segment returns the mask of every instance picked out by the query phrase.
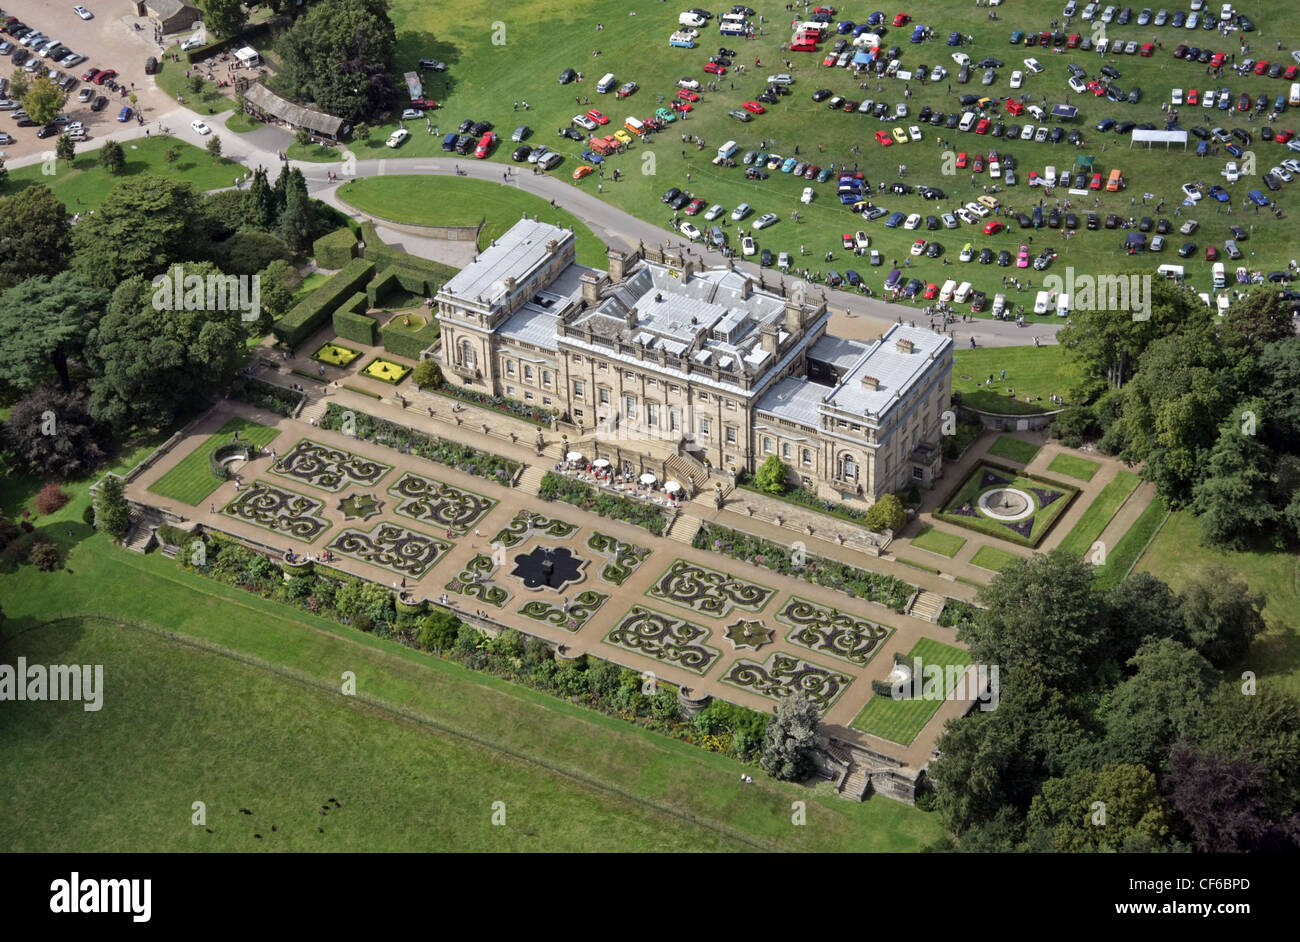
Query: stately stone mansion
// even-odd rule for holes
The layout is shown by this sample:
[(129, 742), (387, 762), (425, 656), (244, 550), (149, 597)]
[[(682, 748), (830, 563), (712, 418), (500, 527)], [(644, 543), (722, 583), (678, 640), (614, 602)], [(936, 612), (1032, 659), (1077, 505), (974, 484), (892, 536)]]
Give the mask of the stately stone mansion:
[(707, 268), (672, 249), (607, 250), (607, 271), (577, 264), (574, 232), (525, 217), (444, 286), (436, 298), (442, 341), (439, 357), (447, 379), (478, 391), (556, 410), (576, 427), (574, 441), (589, 443), (587, 458), (608, 446), (656, 448), (687, 456), (713, 469), (754, 471), (769, 455), (777, 455), (814, 491), (826, 498), (870, 502), (915, 483), (928, 488), (941, 473), (940, 429), (949, 401), (953, 341), (943, 335), (898, 324), (872, 343), (829, 335), (827, 303), (803, 282), (779, 283), (729, 267)]

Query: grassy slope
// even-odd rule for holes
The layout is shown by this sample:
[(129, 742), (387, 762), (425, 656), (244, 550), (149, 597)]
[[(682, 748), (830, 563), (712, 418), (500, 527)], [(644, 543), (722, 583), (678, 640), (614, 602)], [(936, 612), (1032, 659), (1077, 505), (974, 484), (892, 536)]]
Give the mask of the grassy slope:
[[(709, 142), (702, 152), (688, 146), (683, 159), (679, 122), (651, 142), (609, 162), (627, 174), (618, 185), (606, 180), (604, 199), (658, 224), (667, 222), (658, 196), (671, 186), (688, 186), (707, 199), (731, 207), (744, 200), (782, 217), (780, 223), (761, 234), (761, 247), (794, 252), (805, 242), (813, 260), (832, 248), (843, 270), (838, 234), (862, 227), (824, 184), (811, 207), (796, 204), (805, 182), (780, 173), (763, 182), (744, 181), (741, 170), (711, 166), (717, 144), (732, 138), (747, 150), (766, 137), (786, 156), (799, 143), (802, 155), (822, 163), (858, 162), (873, 180), (896, 178), (898, 163), (907, 163), (910, 182), (939, 185), (950, 194), (942, 209), (974, 197), (969, 171), (946, 176), (936, 138), (942, 135), (967, 152), (993, 148), (1016, 156), (1021, 184), (1002, 193), (1008, 206), (1025, 210), (1043, 194), (1026, 186), (1029, 169), (1070, 166), (1079, 150), (1069, 145), (1001, 140), (926, 126), (924, 141), (882, 149), (871, 140), (873, 131), (894, 126), (858, 115), (832, 114), (809, 97), (820, 86), (850, 97), (903, 102), (903, 82), (884, 79), (882, 92), (860, 90), (848, 70), (823, 68), (814, 56), (794, 53), (796, 85), (767, 113), (741, 125), (726, 113), (761, 90), (766, 75), (779, 69), (780, 45), (790, 39), (788, 15), (779, 3), (751, 4), (768, 17), (763, 36), (751, 42), (719, 36), (716, 24), (705, 28), (695, 50), (671, 49), (666, 43), (681, 7), (652, 3), (630, 11), (591, 0), (526, 0), (501, 8), (458, 0), (432, 5), (415, 0), (393, 0), (392, 15), (399, 28), (397, 70), (412, 68), (420, 56), (437, 56), (449, 64), (447, 73), (427, 75), (426, 92), (443, 104), (435, 119), (444, 131), (467, 117), (492, 121), (506, 133), (524, 121), (537, 130), (537, 137), (569, 155), (554, 173), (567, 181), (582, 147), (554, 135), (577, 111), (596, 106), (616, 121), (654, 112), (657, 93), (671, 94), (678, 76), (705, 77), (700, 68), (720, 44), (736, 48), (748, 71), (724, 77), (718, 93), (707, 93), (683, 128)], [(1136, 213), (1144, 191), (1168, 198), (1165, 214), (1172, 220), (1177, 188), (1190, 178), (1211, 181), (1222, 162), (1178, 150), (1128, 148), (1125, 141), (1092, 127), (1105, 116), (1164, 124), (1160, 104), (1171, 87), (1204, 87), (1204, 68), (1174, 60), (1170, 53), (1176, 42), (1212, 42), (1215, 34), (1131, 25), (1106, 27), (1110, 36), (1147, 42), (1157, 33), (1166, 47), (1151, 58), (1124, 55), (1116, 62), (1125, 91), (1136, 84), (1145, 92), (1139, 105), (1121, 105), (1068, 93), (1063, 65), (1074, 60), (1094, 74), (1103, 62), (1095, 52), (1059, 55), (1007, 44), (1012, 29), (1044, 28), (1047, 19), (1022, 6), (1003, 7), (994, 25), (981, 7), (922, 0), (908, 8), (914, 19), (936, 27), (936, 40), (912, 46), (906, 29), (890, 30), (885, 42), (902, 46), (904, 66), (942, 63), (956, 72), (943, 41), (949, 29), (973, 33), (976, 42), (965, 50), (975, 59), (992, 55), (1008, 61), (988, 91), (1007, 96), (1010, 73), (1027, 55), (1039, 58), (1048, 71), (1026, 77), (1024, 91), (1051, 103), (1069, 100), (1080, 107), (1079, 127), (1101, 173), (1118, 166), (1131, 182), (1127, 192), (1100, 195), (1099, 213)], [(1050, 245), (1062, 253), (1050, 272), (1072, 265), (1078, 273), (1147, 271), (1174, 253), (1131, 258), (1121, 251), (1118, 231), (1080, 231), (1068, 242), (1047, 229), (1035, 234), (1033, 248)], [(1226, 221), (1256, 224), (1257, 231), (1246, 249), (1253, 268), (1280, 268), (1290, 233), (1287, 221), (1252, 212), (1246, 220), (1239, 206), (1231, 220), (1214, 218), (1212, 210), (1190, 212), (1202, 220), (1201, 241), (1221, 239)], [(960, 93), (984, 91), (977, 74), (969, 86), (958, 85), (954, 74), (941, 83), (911, 84), (913, 116), (926, 104), (951, 113)], [(964, 243), (1014, 251), (1028, 234), (1017, 229), (991, 237), (965, 226), (939, 238), (953, 257)], [(639, 93), (624, 102), (595, 91), (596, 78), (609, 70), (641, 84)], [(886, 260), (901, 256), (916, 234), (867, 225)], [(1283, 81), (1229, 74), (1219, 83), (1237, 92), (1284, 94)], [(1009, 268), (954, 264), (969, 281), (992, 296)], [(1225, 124), (1258, 130), (1239, 115), (1185, 108), (1184, 126)], [(1291, 12), (1281, 0), (1262, 0), (1250, 12), (1273, 44), (1269, 25)], [(954, 269), (937, 259), (913, 263), (916, 277), (941, 284)], [(936, 203), (892, 194), (882, 201), (890, 210), (935, 212)], [(436, 138), (417, 133), (406, 146), (406, 156), (441, 155)], [(1209, 266), (1199, 255), (1183, 262), (1192, 281), (1208, 286)], [(361, 156), (379, 156), (394, 124), (377, 130)], [(588, 76), (581, 85), (560, 86), (555, 78), (568, 66)], [(1266, 165), (1289, 153), (1276, 144), (1255, 143)], [(533, 110), (516, 115), (509, 106), (525, 97)], [(1045, 273), (1014, 270), (1039, 286)], [(492, 159), (508, 164), (510, 147), (501, 147)], [(577, 184), (594, 193), (598, 180), (593, 176)], [(845, 9), (850, 19), (861, 19), (867, 8)], [(580, 109), (573, 96), (588, 95), (592, 102)], [(796, 207), (805, 221), (795, 225), (788, 218)], [(1034, 297), (1013, 292), (1008, 296), (1019, 303)], [(654, 153), (653, 167), (641, 163), (646, 152)]]
[(194, 507), (206, 499), (224, 482), (212, 475), (208, 456), (220, 446), (234, 442), (234, 436), (237, 431), (243, 438), (259, 446), (268, 445), (280, 432), (255, 422), (233, 416), (202, 445), (156, 481), (150, 490), (162, 496), (179, 500)]
[[(988, 412), (1019, 414), (1042, 412), (1055, 408), (1048, 398), (1051, 394), (1064, 395), (1069, 384), (1070, 367), (1066, 361), (1064, 348), (1057, 345), (1041, 346), (958, 349), (954, 352), (953, 389), (962, 393), (964, 405)], [(979, 387), (991, 373), (994, 380), (991, 388)], [(1043, 398), (1042, 402), (1026, 403), (1025, 395)], [(1007, 388), (1014, 388), (1017, 398), (1013, 401), (1007, 394)], [(1005, 379), (1001, 375), (1002, 370), (1006, 371)]]
[(1111, 481), (1097, 495), (1060, 545), (1061, 550), (1077, 555), (1087, 552), (1141, 481), (1135, 473), (1120, 469)]
[[(850, 725), (857, 729), (905, 745), (912, 742), (942, 703), (942, 699), (920, 699), (898, 700), (874, 694)], [(928, 639), (922, 639), (907, 653), (907, 663), (910, 669), (917, 657), (924, 665), (968, 665), (972, 662), (968, 652)], [(944, 677), (944, 697), (952, 691)]]

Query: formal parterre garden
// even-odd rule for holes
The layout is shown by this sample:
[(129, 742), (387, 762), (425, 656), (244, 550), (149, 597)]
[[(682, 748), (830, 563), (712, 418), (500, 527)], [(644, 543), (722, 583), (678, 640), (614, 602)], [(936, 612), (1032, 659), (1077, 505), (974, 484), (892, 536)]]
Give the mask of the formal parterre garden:
[(977, 464), (934, 516), (938, 519), (1021, 545), (1035, 547), (1045, 538), (1055, 520), (1064, 513), (1079, 491), (1072, 486), (1018, 472), (986, 462)]
[(210, 458), (217, 449), (235, 443), (237, 434), (240, 441), (257, 446), (267, 446), (279, 436), (279, 431), (256, 422), (239, 417), (232, 417), (225, 422), (220, 429), (164, 474), (149, 487), (150, 491), (163, 497), (174, 499), (191, 506), (197, 506), (210, 497), (226, 480), (213, 474)]
[(338, 367), (345, 367), (349, 365), (362, 355), (360, 351), (348, 347), (336, 342), (326, 342), (312, 354), (312, 359)]
[(362, 375), (396, 386), (401, 383), (411, 371), (412, 367), (401, 364), (382, 358), (375, 358), (362, 371)]

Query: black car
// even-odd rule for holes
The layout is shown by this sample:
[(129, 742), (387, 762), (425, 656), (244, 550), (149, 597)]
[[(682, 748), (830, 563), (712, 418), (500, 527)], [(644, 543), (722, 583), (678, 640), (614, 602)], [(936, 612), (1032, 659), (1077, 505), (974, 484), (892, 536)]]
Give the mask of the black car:
[(532, 147), (528, 145), (522, 145), (515, 149), (512, 154), (512, 159), (517, 162), (525, 161), (532, 152)]
[(709, 61), (725, 67), (730, 68), (732, 64), (732, 60), (728, 57), (724, 56), (712, 56)]
[(1276, 176), (1270, 172), (1263, 175), (1262, 180), (1266, 187), (1271, 191), (1276, 191), (1280, 189), (1280, 182)]
[(675, 210), (679, 210), (686, 206), (691, 201), (692, 197), (688, 194), (684, 192), (680, 192), (673, 200), (669, 201), (668, 205)]
[(91, 105), (91, 110), (94, 112), (102, 111), (106, 106), (108, 101), (107, 97), (102, 95), (95, 98)]
[(680, 188), (676, 187), (671, 187), (661, 198), (661, 203), (670, 204), (680, 196), (682, 192)]
[(471, 135), (466, 134), (458, 137), (455, 148), (456, 153), (463, 156), (468, 154), (476, 148), (477, 143), (477, 139)]
[(699, 8), (695, 8), (687, 11), (708, 20), (713, 18), (714, 14), (708, 11)]
[(561, 73), (558, 80), (561, 85), (572, 83), (577, 79), (577, 71), (571, 68), (567, 68)]
[(1023, 213), (1016, 213), (1016, 219), (1017, 223), (1022, 229), (1031, 227), (1032, 222), (1030, 217)]
[(1152, 229), (1154, 224), (1152, 218), (1143, 216), (1139, 222), (1139, 231), (1144, 232), (1148, 232)]
[(1105, 219), (1105, 228), (1111, 230), (1116, 229), (1120, 222), (1118, 215), (1112, 213), (1107, 215)]
[(1012, 123), (1006, 128), (1005, 137), (1009, 140), (1013, 140), (1018, 139), (1022, 129), (1020, 125)]
[(1069, 132), (1067, 139), (1069, 144), (1077, 146), (1081, 144), (1083, 139), (1081, 133), (1077, 128)]
[(755, 180), (764, 180), (769, 177), (769, 173), (765, 170), (756, 166), (751, 166), (746, 170), (745, 175), (746, 179)]
[(903, 293), (905, 298), (914, 298), (919, 292), (923, 285), (922, 281), (918, 278), (912, 278), (907, 284)]
[(1087, 183), (1087, 173), (1084, 171), (1080, 171), (1075, 175), (1072, 187), (1074, 189), (1086, 189)]
[(777, 100), (776, 96), (766, 91), (756, 95), (756, 100), (765, 104), (775, 104)]
[(927, 121), (930, 125), (935, 127), (943, 125), (947, 115), (943, 112), (934, 112)]
[(573, 128), (565, 127), (557, 130), (558, 135), (576, 141), (583, 141), (583, 136), (580, 132)]
[(1012, 261), (1011, 253), (1007, 250), (1003, 250), (998, 253), (997, 260), (998, 267), (1008, 267)]
[(1137, 126), (1135, 121), (1124, 121), (1117, 125), (1115, 129), (1117, 134), (1126, 134), (1132, 131)]
[(425, 58), (419, 59), (419, 69), (436, 72), (444, 72), (448, 69), (446, 63), (440, 60)]
[(1202, 140), (1208, 140), (1211, 136), (1209, 130), (1203, 126), (1195, 126), (1190, 129), (1193, 135)]
[(480, 121), (473, 125), (470, 132), (477, 137), (481, 137), (488, 132), (492, 130), (494, 126), (492, 122), (486, 121)]
[(933, 259), (939, 257), (945, 249), (942, 244), (936, 241), (931, 241), (926, 245), (925, 250), (926, 256)]
[(995, 122), (989, 132), (992, 137), (1001, 138), (1005, 135), (1005, 125), (1000, 122)]
[(471, 119), (466, 119), (460, 123), (457, 129), (457, 134), (466, 134), (471, 132), (475, 122)]
[(1091, 212), (1087, 214), (1086, 228), (1089, 230), (1097, 230), (1099, 226), (1099, 216), (1095, 213)]
[(38, 126), (36, 122), (26, 115), (17, 120), (16, 125), (23, 128)]
[(986, 247), (981, 250), (978, 259), (979, 263), (984, 265), (991, 264), (995, 257), (993, 250)]
[(923, 106), (918, 115), (918, 121), (925, 122), (929, 120), (933, 113), (932, 108), (928, 105)]
[(1181, 257), (1186, 258), (1190, 257), (1197, 251), (1197, 245), (1193, 242), (1186, 242), (1178, 250), (1177, 254)]
[(941, 223), (937, 216), (933, 215), (927, 215), (926, 220), (926, 229), (932, 231), (937, 230), (941, 228)]
[(1048, 139), (1050, 143), (1057, 144), (1064, 138), (1064, 130), (1058, 126), (1051, 129)]
[(1238, 241), (1246, 241), (1248, 238), (1248, 234), (1246, 230), (1237, 225), (1230, 225), (1228, 228), (1229, 232), (1234, 239)]
[(1272, 141), (1276, 137), (1272, 127), (1267, 125), (1261, 129), (1260, 133), (1261, 135), (1261, 139), (1265, 141)]
[(926, 186), (922, 186), (918, 188), (919, 195), (928, 200), (933, 200), (944, 199), (946, 195), (942, 189), (936, 187)]
[(765, 248), (761, 250), (760, 257), (760, 263), (761, 267), (771, 267), (774, 262), (774, 256), (770, 249)]
[(891, 192), (902, 195), (908, 195), (914, 192), (915, 188), (908, 184), (900, 182), (894, 182), (890, 188)]
[(722, 56), (735, 57), (737, 54), (736, 50), (723, 47), (719, 47), (717, 54)]
[(1135, 85), (1129, 92), (1127, 96), (1127, 101), (1130, 103), (1135, 104), (1139, 102), (1141, 97), (1141, 89)]
[(1065, 215), (1065, 227), (1068, 229), (1073, 230), (1078, 228), (1078, 219), (1077, 215), (1071, 212), (1067, 212)]
[(1115, 79), (1121, 77), (1121, 73), (1111, 65), (1105, 65), (1100, 70), (1101, 74), (1110, 78)]
[(832, 269), (826, 272), (825, 281), (827, 285), (833, 288), (838, 287), (843, 283), (843, 278), (838, 272)]
[(1048, 212), (1047, 223), (1048, 227), (1054, 229), (1059, 229), (1061, 225), (1061, 213), (1059, 209), (1053, 208)]
[(56, 125), (51, 124), (41, 127), (36, 136), (40, 139), (46, 139), (55, 136), (60, 132)]
[(963, 94), (959, 100), (961, 105), (964, 107), (975, 105), (979, 101), (982, 96), (974, 94)]
[(1231, 135), (1243, 143), (1249, 145), (1251, 142), (1251, 137), (1247, 132), (1239, 128), (1235, 128), (1231, 130)]
[(944, 125), (948, 129), (952, 129), (956, 128), (960, 120), (960, 115), (957, 113), (953, 113), (948, 116)]
[(815, 91), (811, 97), (813, 102), (819, 103), (829, 98), (834, 94), (832, 90), (823, 88)]
[(1115, 19), (1116, 25), (1127, 25), (1130, 20), (1132, 11), (1130, 7), (1123, 7), (1118, 13)]

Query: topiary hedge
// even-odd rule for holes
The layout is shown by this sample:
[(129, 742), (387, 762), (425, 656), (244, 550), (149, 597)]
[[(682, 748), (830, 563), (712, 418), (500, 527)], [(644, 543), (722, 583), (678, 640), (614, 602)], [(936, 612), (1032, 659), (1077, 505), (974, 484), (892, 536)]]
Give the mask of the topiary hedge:
[(319, 267), (327, 269), (341, 269), (357, 255), (357, 238), (349, 228), (345, 226), (317, 239), (313, 245), (313, 255)]
[[(366, 292), (370, 307), (379, 308), (383, 306), (382, 302), (402, 288), (396, 267), (390, 266), (377, 275), (366, 287)], [(420, 278), (420, 286), (422, 291), (425, 282)]]
[(439, 328), (436, 322), (431, 321), (418, 329), (403, 327), (398, 319), (380, 328), (380, 334), (385, 350), (395, 355), (418, 361), (423, 351), (436, 342), (439, 336)]
[[(333, 312), (333, 327), (336, 334), (340, 338), (371, 346), (376, 345), (378, 326), (378, 322), (372, 317), (364, 313), (364, 309), (367, 305), (367, 295), (359, 292)], [(363, 310), (359, 312), (354, 309), (359, 302)]]
[[(405, 271), (409, 281), (418, 275), (433, 286), (442, 285), (459, 271), (454, 267), (409, 254), (386, 244), (379, 237), (373, 223), (367, 222), (361, 226), (361, 238), (365, 245), (365, 258), (376, 263), (380, 270), (394, 266)], [(403, 286), (414, 293), (418, 290), (403, 282)], [(426, 289), (418, 292), (426, 296), (430, 294)]]
[(324, 323), (327, 318), (347, 299), (360, 290), (373, 275), (375, 266), (373, 262), (353, 258), (336, 274), (330, 278), (276, 322), (273, 329), (277, 339), (293, 347), (304, 340)]

